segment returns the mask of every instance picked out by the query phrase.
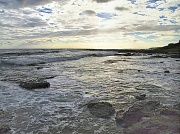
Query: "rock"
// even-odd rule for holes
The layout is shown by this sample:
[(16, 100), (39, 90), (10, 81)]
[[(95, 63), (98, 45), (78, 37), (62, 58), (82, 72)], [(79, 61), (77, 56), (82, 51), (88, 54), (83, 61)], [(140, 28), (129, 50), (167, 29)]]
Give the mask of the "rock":
[(5, 113), (1, 108), (0, 110), (0, 118), (2, 118), (5, 114)]
[(174, 105), (174, 109), (176, 109), (180, 110), (180, 103)]
[(118, 73), (123, 73), (123, 70), (119, 70)]
[(109, 64), (115, 63), (119, 61), (117, 60), (106, 60), (108, 61), (104, 61), (104, 63)]
[(152, 58), (168, 58), (168, 56), (163, 54), (160, 54), (156, 55), (150, 57)]
[(27, 64), (27, 66), (37, 66), (39, 64), (35, 63), (31, 63), (33, 64)]
[(158, 92), (162, 90), (162, 88), (156, 85), (148, 84), (141, 84), (135, 87), (136, 90), (146, 90), (152, 92)]
[(43, 67), (37, 67), (38, 71), (40, 69), (43, 69)]
[(119, 124), (119, 126), (124, 128), (124, 134), (179, 134), (180, 130), (180, 116), (179, 109), (180, 103), (176, 104), (177, 105), (166, 107), (168, 106), (159, 105), (161, 104), (157, 101), (142, 101), (138, 103), (136, 103), (126, 111), (125, 112), (121, 111), (116, 113), (116, 121), (117, 127)]
[(46, 81), (30, 81), (28, 82), (21, 82), (19, 85), (20, 87), (31, 90), (34, 89), (47, 88), (51, 87), (50, 86), (50, 83)]
[(9, 131), (11, 130), (9, 126), (7, 125), (0, 125), (0, 134), (5, 134)]
[(165, 73), (169, 73), (171, 72), (167, 70), (165, 71), (163, 72)]
[(135, 54), (133, 53), (127, 52), (129, 53), (125, 53), (124, 56), (133, 56)]
[(97, 117), (104, 118), (108, 118), (108, 117), (113, 115), (115, 112), (114, 108), (113, 108), (112, 104), (111, 104), (107, 102), (91, 102), (87, 104), (87, 106), (91, 114)]
[(142, 94), (134, 97), (139, 100), (144, 100), (146, 98), (146, 94)]
[(179, 134), (179, 130), (180, 124), (179, 126), (179, 121), (178, 117), (174, 117), (160, 116), (154, 116), (154, 117), (144, 120), (142, 120), (142, 121), (138, 123), (133, 125), (133, 126), (126, 129), (125, 130), (125, 134)]
[(147, 102), (143, 102), (135, 104), (126, 111), (123, 115), (124, 116), (119, 116), (117, 112), (116, 116), (117, 118), (116, 117), (116, 122), (117, 122), (124, 126), (124, 127), (128, 127), (131, 126), (136, 123), (140, 122), (143, 117), (150, 117), (154, 115), (155, 114), (155, 110), (160, 106), (160, 103), (156, 101), (149, 101)]
[(180, 116), (179, 110), (171, 109), (169, 108), (167, 109), (167, 108), (160, 111), (160, 115), (169, 116), (178, 116), (176, 117)]

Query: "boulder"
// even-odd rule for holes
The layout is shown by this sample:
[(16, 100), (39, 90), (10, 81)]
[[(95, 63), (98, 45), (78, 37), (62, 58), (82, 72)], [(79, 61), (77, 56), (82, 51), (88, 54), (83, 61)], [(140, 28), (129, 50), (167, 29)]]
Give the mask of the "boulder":
[(50, 87), (50, 83), (46, 81), (29, 81), (27, 82), (21, 82), (19, 85), (20, 87), (31, 90), (36, 89), (45, 88), (49, 88)]
[(97, 117), (104, 118), (108, 118), (108, 117), (113, 115), (115, 112), (114, 108), (113, 108), (112, 104), (111, 104), (107, 102), (91, 102), (87, 104), (87, 106), (91, 114)]

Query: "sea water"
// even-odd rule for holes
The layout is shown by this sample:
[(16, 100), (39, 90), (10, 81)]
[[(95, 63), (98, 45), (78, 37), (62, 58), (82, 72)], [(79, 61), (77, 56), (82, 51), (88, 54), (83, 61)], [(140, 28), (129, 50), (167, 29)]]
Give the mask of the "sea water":
[[(99, 118), (91, 115), (87, 107), (82, 105), (92, 100), (98, 100), (111, 103), (116, 111), (122, 110), (126, 111), (131, 106), (138, 101), (134, 96), (141, 94), (146, 94), (146, 100), (158, 100), (162, 105), (173, 105), (179, 103), (179, 87), (180, 79), (179, 70), (180, 60), (176, 58), (156, 58), (151, 55), (145, 54), (141, 54), (130, 56), (117, 55), (118, 51), (66, 50), (55, 50), (46, 49), (42, 50), (0, 50), (0, 109), (6, 112), (7, 116), (6, 118), (0, 118), (0, 122), (10, 125), (11, 131), (8, 133), (19, 134), (89, 134), (112, 134), (123, 133), (123, 129), (115, 123), (115, 115), (107, 119)], [(50, 88), (38, 89), (31, 91), (19, 87), (20, 82), (28, 80), (34, 80), (36, 79), (44, 79), (50, 83)], [(163, 73), (168, 70), (171, 73)]]

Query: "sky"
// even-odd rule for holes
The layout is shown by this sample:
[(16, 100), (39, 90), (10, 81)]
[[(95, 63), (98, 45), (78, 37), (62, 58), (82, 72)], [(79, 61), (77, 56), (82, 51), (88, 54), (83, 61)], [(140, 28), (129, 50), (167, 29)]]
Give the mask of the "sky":
[(0, 0), (0, 49), (16, 49), (39, 48), (74, 48), (117, 49), (136, 49), (158, 47), (167, 45), (170, 43), (175, 43), (179, 41), (180, 37), (180, 0)]

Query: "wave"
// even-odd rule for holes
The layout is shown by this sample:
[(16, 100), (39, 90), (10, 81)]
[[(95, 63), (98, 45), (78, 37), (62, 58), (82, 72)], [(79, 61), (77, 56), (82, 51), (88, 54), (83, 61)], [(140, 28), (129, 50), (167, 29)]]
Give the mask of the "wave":
[[(48, 54), (46, 49), (46, 53), (39, 51), (37, 52), (28, 52), (31, 53), (36, 53), (36, 55), (28, 55), (28, 53), (23, 52), (19, 54), (16, 53), (15, 55), (15, 52), (13, 56), (13, 54), (7, 58), (7, 55), (4, 59), (0, 60), (0, 65), (17, 66), (24, 66), (33, 65), (49, 63), (56, 62), (61, 62), (77, 60), (88, 57), (101, 57), (114, 55), (114, 52), (106, 52), (82, 51), (58, 51), (60, 50), (54, 51), (48, 51)], [(42, 52), (43, 53), (45, 54), (43, 56)], [(8, 54), (7, 52), (6, 54)], [(39, 55), (40, 54), (42, 55)]]
[(1, 52), (0, 51), (0, 56), (19, 56), (32, 55), (36, 55), (50, 53), (58, 53), (62, 50), (32, 50), (34, 51), (30, 50), (9, 50), (11, 51)]

